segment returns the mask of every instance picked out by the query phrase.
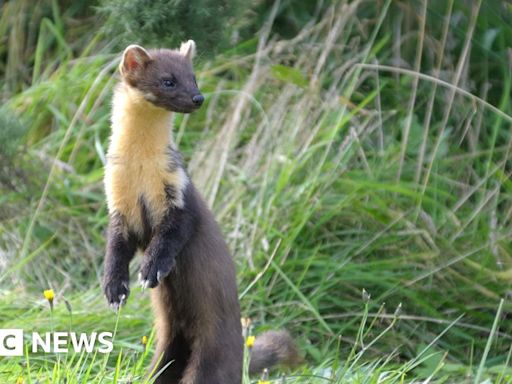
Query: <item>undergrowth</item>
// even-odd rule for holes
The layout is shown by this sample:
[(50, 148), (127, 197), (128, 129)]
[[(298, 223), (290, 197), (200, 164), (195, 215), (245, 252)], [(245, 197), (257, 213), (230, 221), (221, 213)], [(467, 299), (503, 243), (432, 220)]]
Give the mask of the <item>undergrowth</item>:
[[(512, 186), (510, 181), (512, 140), (510, 99), (512, 78), (505, 50), (512, 40), (506, 5), (490, 2), (383, 2), (335, 1), (291, 39), (280, 39), (272, 27), (280, 12), (279, 3), (269, 9), (265, 23), (256, 36), (197, 64), (197, 80), (207, 100), (201, 110), (191, 115), (176, 115), (173, 134), (187, 162), (192, 178), (214, 211), (237, 262), (242, 315), (252, 318), (254, 335), (268, 328), (286, 327), (294, 335), (305, 356), (306, 365), (293, 372), (279, 371), (271, 375), (276, 383), (416, 383), (512, 382), (510, 363), (512, 332), (510, 321)], [(27, 382), (78, 383), (142, 382), (149, 363), (152, 339), (146, 347), (140, 339), (153, 333), (147, 294), (136, 289), (117, 317), (108, 311), (100, 285), (107, 216), (102, 180), (109, 129), (110, 100), (119, 58), (98, 32), (79, 48), (66, 38), (65, 22), (58, 22), (58, 7), (43, 28), (59, 43), (54, 54), (44, 57), (45, 41), (38, 41), (32, 75), (21, 91), (7, 94), (0, 117), (5, 127), (25, 132), (3, 140), (11, 149), (1, 152), (0, 185), (0, 245), (1, 327), (40, 331), (61, 328), (84, 332), (116, 330), (115, 349), (109, 356), (37, 355), (0, 359), (1, 382), (14, 382), (20, 376)], [(40, 293), (51, 286), (58, 294), (52, 316)]]

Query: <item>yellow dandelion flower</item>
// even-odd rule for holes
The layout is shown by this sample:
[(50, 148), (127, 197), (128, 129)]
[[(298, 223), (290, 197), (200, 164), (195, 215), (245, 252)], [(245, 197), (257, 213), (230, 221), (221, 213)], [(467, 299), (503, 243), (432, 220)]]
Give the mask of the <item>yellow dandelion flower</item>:
[(22, 377), (18, 377), (16, 381), (16, 384), (23, 384), (24, 382), (23, 378)]
[(148, 342), (148, 338), (145, 334), (141, 339), (142, 344), (145, 346), (146, 346)]
[(250, 348), (254, 345), (255, 341), (255, 336), (248, 336), (246, 340), (246, 345), (249, 349)]
[(270, 381), (263, 380), (259, 380), (257, 384), (270, 384)]
[(55, 294), (53, 290), (54, 289), (47, 289), (49, 290), (44, 290), (43, 293), (44, 297), (50, 302), (52, 302), (54, 300)]

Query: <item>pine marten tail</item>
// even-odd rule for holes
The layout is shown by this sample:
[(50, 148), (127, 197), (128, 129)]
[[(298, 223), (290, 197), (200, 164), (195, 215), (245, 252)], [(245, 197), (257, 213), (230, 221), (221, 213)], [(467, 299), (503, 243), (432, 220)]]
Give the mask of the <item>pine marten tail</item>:
[(277, 331), (268, 331), (256, 337), (254, 344), (251, 349), (250, 355), (249, 374), (256, 374), (261, 373), (265, 368), (269, 369), (276, 365), (282, 365), (291, 367), (296, 366), (302, 362), (297, 346), (289, 333), (283, 330)]

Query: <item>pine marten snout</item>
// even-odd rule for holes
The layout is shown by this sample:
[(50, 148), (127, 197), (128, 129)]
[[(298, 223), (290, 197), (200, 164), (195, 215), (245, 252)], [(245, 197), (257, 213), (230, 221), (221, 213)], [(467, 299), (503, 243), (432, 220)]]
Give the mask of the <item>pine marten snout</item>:
[[(189, 113), (197, 109), (204, 100), (197, 87), (191, 61), (196, 46), (191, 40), (176, 50), (148, 50), (132, 44), (125, 50), (120, 67), (122, 81), (115, 87), (112, 111), (112, 129), (104, 178), (109, 215), (108, 233), (103, 282), (104, 294), (114, 309), (125, 303), (129, 295), (129, 265), (138, 250), (142, 257), (138, 276), (143, 287), (151, 289), (152, 304), (155, 314), (157, 344), (153, 363), (154, 371), (159, 373), (154, 384), (242, 384), (243, 341), (236, 281), (235, 266), (220, 229), (209, 208), (193, 185), (171, 133), (173, 112)], [(295, 361), (296, 349), (290, 336), (285, 331), (261, 334), (252, 347), (250, 372), (258, 372), (280, 362), (291, 364)]]
[(138, 45), (131, 45), (125, 49), (120, 69), (125, 82), (141, 93), (145, 100), (158, 107), (174, 112), (189, 113), (197, 109), (202, 105), (204, 98), (199, 91), (193, 70), (191, 60), (195, 50), (195, 43), (191, 40), (182, 44), (179, 52), (165, 49), (147, 51)]

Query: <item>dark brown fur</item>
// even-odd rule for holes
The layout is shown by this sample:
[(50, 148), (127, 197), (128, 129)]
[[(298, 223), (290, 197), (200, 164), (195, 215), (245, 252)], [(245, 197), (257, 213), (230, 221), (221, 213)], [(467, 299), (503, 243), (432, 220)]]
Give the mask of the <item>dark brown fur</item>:
[(257, 337), (251, 350), (251, 355), (249, 367), (249, 374), (255, 374), (260, 373), (266, 368), (270, 369), (272, 367), (278, 364), (289, 366), (291, 367), (299, 365), (302, 361), (298, 350), (290, 334), (286, 331), (281, 330), (279, 331), (267, 331)]
[[(178, 52), (166, 49), (158, 49), (147, 51), (136, 51), (137, 57), (133, 59), (136, 64), (135, 70), (126, 69), (123, 73), (125, 81), (131, 86), (137, 88), (147, 99), (150, 102), (157, 106), (176, 112), (188, 113), (197, 109), (201, 104), (196, 104), (192, 102), (192, 97), (200, 94), (190, 61)], [(171, 88), (165, 87), (163, 82), (164, 80), (170, 81), (175, 85)]]
[(197, 224), (189, 240), (176, 259), (176, 265), (168, 277), (156, 288), (157, 294), (153, 296), (153, 300), (159, 300), (158, 306), (164, 310), (165, 319), (156, 320), (169, 324), (170, 338), (159, 343), (155, 356), (156, 361), (163, 353), (163, 359), (160, 367), (174, 360), (155, 383), (176, 383), (186, 370), (184, 383), (210, 383), (241, 384), (243, 345), (234, 265), (217, 223), (194, 187), (190, 185), (187, 191), (185, 204), (194, 212), (198, 219)]

